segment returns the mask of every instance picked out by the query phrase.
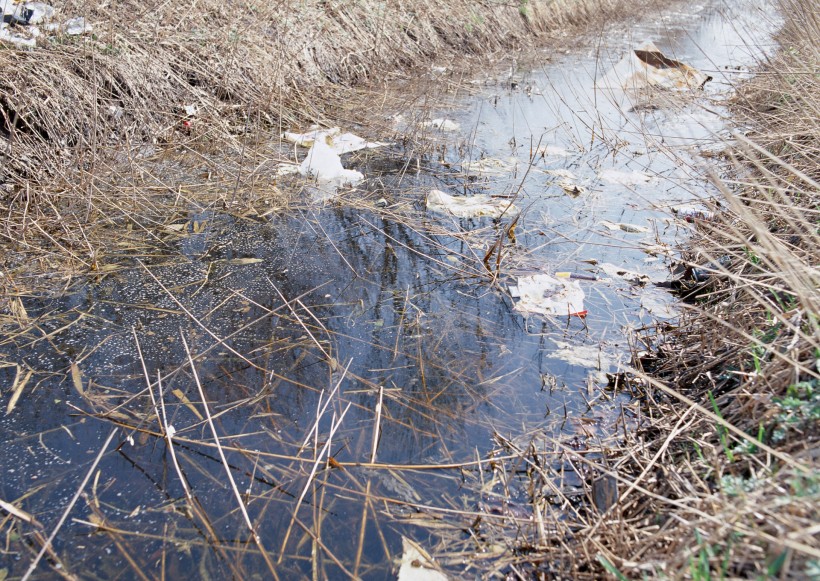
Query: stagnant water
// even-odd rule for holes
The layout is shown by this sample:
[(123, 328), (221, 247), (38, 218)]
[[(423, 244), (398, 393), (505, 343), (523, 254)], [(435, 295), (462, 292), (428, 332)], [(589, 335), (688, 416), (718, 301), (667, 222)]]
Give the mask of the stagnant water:
[[(605, 391), (606, 373), (629, 361), (634, 330), (674, 316), (674, 299), (654, 283), (669, 279), (670, 244), (686, 236), (689, 226), (669, 213), (671, 207), (716, 195), (697, 164), (724, 124), (720, 98), (769, 43), (773, 15), (765, 4), (714, 1), (644, 16), (640, 22), (614, 25), (589, 41), (587, 50), (544, 54), (543, 65), (476, 78), (454, 109), (417, 113), (453, 119), (462, 129), (433, 135), (443, 145), (441, 157), (395, 149), (344, 158), (369, 178), (362, 186), (325, 201), (251, 220), (193, 208), (174, 231), (158, 230), (155, 244), (124, 248), (105, 275), (51, 296), (23, 299), (33, 329), (1, 337), (3, 397), (1, 499), (36, 517), (47, 537), (86, 477), (90, 478), (34, 577), (51, 578), (61, 571), (87, 578), (270, 577), (272, 568), (283, 578), (393, 578), (403, 535), (432, 546), (437, 530), (411, 524), (414, 516), (461, 513), (468, 519), (484, 510), (478, 461), (497, 445), (494, 434), (509, 438), (539, 436), (601, 443), (637, 422), (628, 394)], [(592, 86), (626, 51), (646, 40), (714, 77), (701, 94), (635, 104)], [(522, 213), (512, 242), (506, 239), (496, 280), (489, 278), (481, 259), (513, 217), (458, 219), (426, 211), (423, 194), (432, 189), (513, 196)], [(572, 272), (599, 280), (581, 280), (587, 317), (527, 317), (512, 308), (519, 274)], [(0, 567), (11, 579), (23, 575), (42, 544), (36, 526), (6, 517)], [(215, 445), (196, 383), (201, 383), (224, 454)], [(583, 475), (567, 473), (559, 486), (584, 491)], [(241, 501), (270, 559), (249, 538)], [(171, 456), (161, 425), (173, 428), (175, 458)], [(420, 82), (452, 83), (445, 69)], [(640, 284), (616, 273), (624, 269), (645, 275)], [(559, 182), (568, 178), (579, 190), (573, 196)], [(180, 473), (195, 500), (188, 501)], [(225, 463), (241, 497), (237, 500)]]

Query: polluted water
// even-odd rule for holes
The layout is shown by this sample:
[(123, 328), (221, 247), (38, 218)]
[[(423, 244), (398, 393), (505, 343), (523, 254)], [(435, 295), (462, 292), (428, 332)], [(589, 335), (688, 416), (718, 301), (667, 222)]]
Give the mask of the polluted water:
[[(5, 543), (0, 568), (9, 578), (21, 578), (43, 550), (32, 577), (169, 578), (460, 578), (482, 552), (481, 567), (502, 571), (506, 541), (470, 534), (476, 519), (511, 519), (513, 539), (535, 514), (524, 480), (497, 481), (498, 468), (522, 449), (570, 450), (594, 459), (641, 423), (639, 402), (630, 393), (609, 388), (607, 379), (630, 364), (636, 333), (675, 316), (675, 300), (665, 288), (675, 243), (686, 238), (701, 218), (720, 210), (703, 166), (721, 144), (728, 114), (720, 101), (759, 55), (749, 47), (769, 45), (765, 4), (717, 1), (654, 12), (630, 26), (612, 25), (583, 47), (477, 76), (452, 107), (406, 115), (400, 131), (420, 131), (441, 146), (437, 155), (414, 156), (395, 144), (369, 142), (338, 129), (293, 128), (281, 143), (294, 157), (281, 184), (303, 184), (303, 203), (251, 219), (197, 206), (152, 230), (149, 243), (112, 254), (96, 276), (56, 293), (23, 297), (4, 323), (0, 353), (2, 460), (1, 500)], [(604, 514), (618, 500), (618, 482), (585, 472), (568, 454), (555, 453), (553, 489)], [(557, 521), (566, 506), (539, 505)], [(418, 562), (429, 576), (413, 577)]]

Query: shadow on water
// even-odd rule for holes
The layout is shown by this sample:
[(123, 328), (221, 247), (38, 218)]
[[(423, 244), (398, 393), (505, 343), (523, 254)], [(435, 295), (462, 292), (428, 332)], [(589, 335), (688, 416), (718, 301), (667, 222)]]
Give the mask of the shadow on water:
[[(357, 576), (388, 579), (404, 535), (427, 540), (433, 515), (451, 514), (447, 527), (467, 530), (482, 510), (476, 492), (490, 466), (484, 458), (500, 439), (536, 432), (546, 440), (604, 443), (637, 423), (630, 394), (607, 391), (605, 375), (629, 358), (632, 332), (675, 313), (667, 293), (647, 283), (668, 277), (668, 244), (687, 229), (669, 216), (668, 207), (714, 193), (696, 171), (668, 155), (671, 142), (707, 147), (702, 104), (630, 112), (591, 90), (597, 67), (607, 67), (606, 58), (571, 54), (539, 70), (513, 74), (500, 91), (484, 90), (450, 115), (471, 131), (446, 148), (443, 160), (411, 173), (405, 158), (351, 158), (370, 179), (365, 187), (342, 193), (337, 201), (251, 219), (197, 209), (141, 246), (124, 249), (98, 277), (53, 296), (24, 301), (29, 325), (19, 332), (8, 327), (0, 344), (5, 405), (13, 411), (1, 418), (3, 478), (0, 495), (45, 524), (40, 534), (26, 524), (4, 521), (10, 542), (0, 561), (12, 577), (21, 576), (87, 474), (91, 477), (38, 573), (51, 578), (56, 570), (91, 578), (262, 577), (270, 574), (234, 497), (229, 472), (276, 572), (283, 578)], [(524, 209), (515, 242), (505, 242), (503, 267), (494, 279), (482, 266), (482, 256), (512, 220), (458, 219), (426, 212), (419, 193), (435, 187), (456, 194), (466, 189), (498, 195), (520, 192), (515, 203)], [(587, 317), (522, 318), (508, 290), (518, 275), (536, 270), (598, 276), (585, 282)], [(721, 39), (698, 63), (699, 40), (732, 37), (728, 8), (714, 4), (695, 15), (679, 12), (644, 26), (635, 36), (665, 30), (676, 56), (708, 69), (739, 62)], [(583, 475), (568, 469), (560, 486), (584, 491)], [(90, 469), (113, 425), (121, 430), (91, 473)], [(639, 283), (602, 268), (607, 264), (646, 275)], [(202, 389), (225, 456), (215, 444), (197, 383)], [(612, 31), (606, 40), (614, 55), (628, 39)], [(175, 459), (163, 437), (173, 435)], [(603, 221), (637, 227), (609, 229)], [(579, 187), (573, 197), (562, 180)], [(426, 529), (412, 524), (424, 514)]]

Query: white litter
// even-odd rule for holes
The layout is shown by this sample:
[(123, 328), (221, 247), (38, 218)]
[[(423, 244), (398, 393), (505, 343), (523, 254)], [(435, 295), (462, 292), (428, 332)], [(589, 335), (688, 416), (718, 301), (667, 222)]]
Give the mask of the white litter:
[(439, 190), (433, 190), (428, 193), (426, 205), (429, 210), (462, 218), (467, 218), (485, 216), (498, 218), (505, 214), (511, 215), (519, 211), (508, 199), (492, 198), (488, 195), (458, 196), (452, 196)]
[(466, 173), (502, 174), (514, 171), (518, 163), (517, 158), (511, 157), (505, 160), (498, 158), (486, 157), (478, 160), (466, 162), (462, 165), (462, 170)]
[(605, 169), (600, 172), (598, 176), (602, 181), (612, 184), (627, 186), (632, 186), (644, 184), (651, 181), (653, 177), (638, 171), (627, 172), (614, 169)]
[(608, 263), (599, 264), (600, 269), (609, 276), (620, 278), (628, 282), (635, 284), (644, 285), (650, 282), (651, 279), (648, 275), (631, 271), (621, 267)]
[(39, 29), (35, 26), (22, 28), (20, 27), (15, 27), (13, 32), (5, 22), (0, 22), (0, 41), (7, 42), (19, 47), (34, 48), (36, 45), (36, 40), (40, 33)]
[(517, 289), (520, 299), (513, 307), (518, 311), (530, 314), (553, 315), (560, 316), (585, 314), (584, 301), (585, 294), (577, 280), (558, 279), (546, 274), (537, 274), (518, 278)]
[(614, 231), (619, 230), (630, 233), (645, 233), (651, 230), (647, 227), (633, 224), (625, 223), (617, 223), (604, 220), (599, 224), (609, 229)]
[(321, 129), (316, 128), (304, 133), (299, 133), (285, 132), (281, 137), (290, 142), (305, 147), (312, 147), (317, 140), (323, 141), (330, 146), (331, 149), (340, 155), (346, 153), (357, 151), (364, 149), (381, 147), (388, 144), (381, 142), (370, 142), (351, 133), (346, 133), (342, 134), (340, 128), (334, 126), (333, 128)]
[(364, 176), (358, 171), (346, 169), (342, 166), (340, 157), (325, 141), (320, 139), (314, 142), (305, 159), (299, 167), (299, 173), (306, 177), (313, 177), (319, 183), (340, 187), (346, 185), (352, 185), (362, 180)]
[(92, 32), (93, 28), (91, 24), (87, 23), (84, 17), (75, 17), (64, 22), (62, 26), (65, 34), (72, 36), (82, 35), (83, 34)]
[(712, 78), (690, 66), (667, 57), (651, 42), (648, 42), (631, 51), (602, 78), (596, 84), (596, 88), (607, 89), (621, 89), (629, 91), (637, 91), (653, 87), (674, 90), (688, 90), (700, 88)]
[(398, 574), (398, 581), (448, 581), (448, 577), (440, 571), (430, 555), (419, 545), (406, 537), (402, 536), (403, 552), (401, 563)]
[(431, 127), (442, 131), (451, 132), (456, 131), (460, 129), (460, 125), (457, 123), (451, 120), (443, 118), (438, 118), (422, 123), (422, 127)]

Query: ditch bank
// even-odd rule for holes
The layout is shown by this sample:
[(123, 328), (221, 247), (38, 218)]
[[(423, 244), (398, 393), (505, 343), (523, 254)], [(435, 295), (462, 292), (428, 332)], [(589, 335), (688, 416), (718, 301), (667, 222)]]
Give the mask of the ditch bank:
[[(91, 3), (71, 1), (48, 11), (4, 0), (4, 36), (0, 36), (0, 51), (4, 64), (0, 72), (0, 182), (11, 186), (22, 181), (46, 185), (57, 176), (98, 171), (106, 151), (129, 149), (142, 143), (163, 144), (191, 141), (193, 146), (237, 147), (236, 137), (266, 128), (301, 126), (346, 116), (346, 86), (381, 83), (394, 73), (427, 63), (433, 58), (458, 61), (470, 55), (485, 55), (527, 46), (570, 27), (614, 17), (625, 4), (615, 0), (491, 2), (353, 2), (293, 1), (232, 4), (209, 0), (190, 8), (173, 3)], [(196, 124), (197, 139), (187, 139), (191, 122)], [(84, 22), (81, 29), (64, 25), (79, 18)]]

